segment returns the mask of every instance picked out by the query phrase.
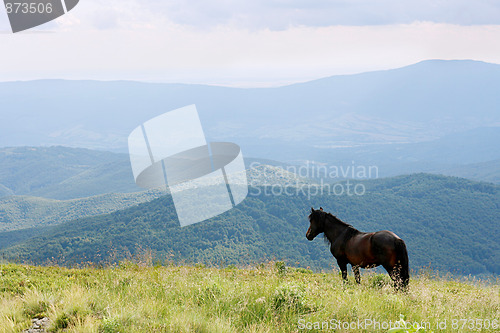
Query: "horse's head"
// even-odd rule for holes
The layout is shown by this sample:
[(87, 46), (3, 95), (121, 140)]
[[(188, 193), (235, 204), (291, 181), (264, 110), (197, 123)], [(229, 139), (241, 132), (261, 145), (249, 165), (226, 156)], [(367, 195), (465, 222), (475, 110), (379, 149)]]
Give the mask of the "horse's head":
[(324, 218), (325, 212), (324, 214), (323, 210), (321, 206), (319, 210), (314, 210), (314, 208), (311, 208), (311, 212), (309, 216), (310, 225), (308, 229), (306, 234), (306, 238), (311, 241), (319, 234), (323, 232), (324, 232)]

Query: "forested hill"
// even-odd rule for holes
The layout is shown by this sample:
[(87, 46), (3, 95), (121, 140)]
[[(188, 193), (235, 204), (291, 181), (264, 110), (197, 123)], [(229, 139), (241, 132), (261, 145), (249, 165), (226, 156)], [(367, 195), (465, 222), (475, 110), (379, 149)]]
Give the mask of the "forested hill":
[(250, 264), (268, 259), (284, 260), (290, 265), (327, 269), (336, 267), (322, 236), (309, 243), (304, 236), (308, 226), (307, 216), (311, 206), (324, 208), (362, 231), (392, 230), (406, 241), (409, 252), (411, 268), (416, 269), (426, 266), (445, 272), (461, 274), (500, 274), (500, 186), (457, 178), (420, 174), (362, 182), (367, 189), (364, 195), (336, 195), (324, 193), (308, 197), (307, 192), (297, 191), (291, 195), (273, 195), (263, 187), (251, 188), (249, 197), (234, 209), (208, 221), (182, 228), (178, 224), (171, 197), (167, 196), (123, 210), (109, 214), (70, 221), (54, 227), (35, 237), (3, 250), (1, 254), (12, 260), (26, 261), (40, 264), (49, 261), (71, 264), (89, 260), (96, 262), (123, 258), (149, 248), (159, 260), (172, 260), (178, 262), (216, 264)]

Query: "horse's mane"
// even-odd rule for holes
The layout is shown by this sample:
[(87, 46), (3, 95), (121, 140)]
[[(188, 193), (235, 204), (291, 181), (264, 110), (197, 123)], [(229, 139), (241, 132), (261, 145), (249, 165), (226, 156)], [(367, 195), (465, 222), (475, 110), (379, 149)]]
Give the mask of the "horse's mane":
[[(332, 222), (339, 225), (343, 226), (347, 228), (345, 232), (343, 234), (343, 241), (345, 242), (355, 235), (361, 232), (355, 228), (350, 224), (344, 222), (335, 216), (330, 213), (328, 213), (324, 212), (325, 220), (326, 221)], [(327, 237), (326, 233), (323, 234), (325, 241), (326, 241), (330, 244), (331, 244), (330, 240)]]
[(346, 226), (344, 227), (349, 227), (354, 228), (353, 226), (345, 222), (344, 222), (335, 216), (330, 213), (325, 212), (325, 218), (329, 219), (329, 220), (341, 225)]

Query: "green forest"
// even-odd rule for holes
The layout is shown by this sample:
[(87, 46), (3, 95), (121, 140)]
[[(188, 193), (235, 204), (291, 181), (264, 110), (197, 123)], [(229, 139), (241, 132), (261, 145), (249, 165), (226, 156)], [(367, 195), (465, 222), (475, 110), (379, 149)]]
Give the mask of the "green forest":
[(308, 227), (307, 216), (311, 207), (321, 207), (362, 231), (391, 230), (405, 240), (409, 251), (410, 268), (416, 271), (429, 268), (443, 273), (485, 275), (500, 273), (500, 215), (500, 187), (492, 184), (475, 182), (459, 178), (422, 174), (363, 181), (366, 192), (362, 195), (337, 195), (325, 193), (311, 196), (299, 191), (293, 194), (272, 195), (263, 187), (251, 188), (247, 199), (230, 211), (204, 222), (180, 228), (171, 197), (167, 195), (154, 200), (108, 214), (77, 219), (36, 231), (29, 229), (8, 233), (0, 233), (0, 239), (15, 239), (2, 248), (0, 255), (11, 261), (39, 264), (57, 263), (70, 266), (86, 262), (107, 263), (123, 260), (145, 251), (150, 251), (158, 263), (168, 262), (219, 266), (235, 265), (244, 266), (272, 260), (284, 260), (288, 266), (309, 267), (314, 270), (326, 270), (337, 269), (326, 242), (320, 236), (312, 242), (306, 241), (305, 234)]

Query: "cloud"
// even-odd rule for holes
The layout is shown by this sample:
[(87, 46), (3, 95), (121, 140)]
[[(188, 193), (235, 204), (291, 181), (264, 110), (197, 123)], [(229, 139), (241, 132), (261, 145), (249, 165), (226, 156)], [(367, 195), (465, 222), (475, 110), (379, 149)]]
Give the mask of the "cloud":
[(198, 0), (185, 1), (171, 0), (142, 0), (140, 4), (150, 8), (151, 12), (161, 16), (173, 23), (203, 28), (218, 26), (228, 26), (236, 28), (282, 30), (294, 26), (310, 26), (315, 27), (341, 25), (358, 26), (371, 25), (409, 24), (418, 21), (464, 25), (481, 25), (500, 24), (500, 2), (496, 0), (478, 0), (474, 1), (464, 0), (252, 0), (214, 0), (210, 1)]
[[(187, 1), (167, 0), (82, 0), (70, 14), (79, 17), (81, 28), (106, 30), (110, 29), (143, 26), (159, 28), (165, 25), (179, 25), (201, 30), (219, 27), (228, 27), (234, 29), (265, 30), (285, 30), (291, 27), (365, 26), (378, 25), (409, 24), (416, 22), (429, 22), (462, 25), (500, 25), (500, 1), (496, 0), (323, 0), (193, 0)], [(0, 8), (0, 29), (8, 29), (8, 22), (5, 13)], [(54, 29), (54, 25), (48, 24), (39, 29)], [(68, 21), (61, 18), (59, 22), (64, 23)], [(64, 28), (64, 24), (59, 25)]]
[[(416, 22), (411, 24), (368, 26), (297, 27), (276, 31), (267, 29), (258, 31), (220, 27), (205, 30), (191, 29), (178, 25), (165, 25), (162, 29), (152, 28), (145, 25), (130, 29), (118, 28), (92, 31), (73, 29), (52, 34), (39, 34), (12, 36), (0, 34), (0, 42), (3, 48), (16, 51), (0, 53), (0, 62), (10, 65), (1, 72), (0, 81), (11, 80), (45, 78), (88, 79), (116, 80), (123, 79), (172, 82), (205, 83), (252, 86), (271, 85), (300, 81), (333, 75), (400, 67), (430, 58), (451, 59), (471, 59), (500, 63), (500, 26), (464, 26), (426, 22)], [(68, 17), (69, 24), (77, 24)]]

